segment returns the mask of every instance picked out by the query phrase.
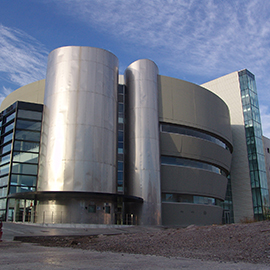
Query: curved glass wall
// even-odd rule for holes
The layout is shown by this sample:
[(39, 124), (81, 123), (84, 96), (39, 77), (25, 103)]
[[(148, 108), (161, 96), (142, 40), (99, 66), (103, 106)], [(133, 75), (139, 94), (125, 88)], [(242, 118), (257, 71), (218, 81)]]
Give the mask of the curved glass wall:
[(255, 80), (255, 76), (246, 69), (238, 73), (239, 77), (241, 93), (243, 111), (245, 124), (246, 138), (250, 171), (250, 175), (253, 201), (254, 215), (256, 219), (260, 220), (265, 218), (269, 210), (269, 198), (267, 180), (265, 168), (265, 160), (262, 139), (262, 132), (259, 108), (256, 85)]
[(202, 139), (212, 142), (232, 152), (232, 151), (231, 147), (219, 139), (209, 134), (202, 131), (197, 130), (186, 126), (174, 125), (176, 124), (161, 123), (160, 126), (160, 131), (163, 132), (173, 133), (177, 134), (186, 135)]
[(176, 157), (161, 156), (161, 165), (171, 165), (175, 166), (188, 167), (205, 170), (219, 174), (225, 176), (227, 176), (227, 172), (226, 171), (221, 169), (216, 166), (206, 163), (199, 161), (184, 158)]
[(13, 134), (16, 105), (14, 104), (8, 108), (0, 114), (0, 130), (1, 134), (0, 141), (0, 219), (5, 220), (7, 201), (6, 196), (7, 198), (9, 183), (9, 178), (10, 166), (11, 154)]
[(162, 194), (162, 202), (170, 202), (189, 203), (195, 204), (214, 205), (221, 206), (221, 200), (209, 197), (193, 195), (181, 194), (163, 193)]
[(38, 166), (39, 148), (42, 115), (43, 105), (26, 103), (27, 102), (16, 102), (0, 114), (1, 138), (0, 151), (0, 217), (5, 221), (7, 205), (9, 205), (9, 215), (8, 220), (13, 221), (23, 221), (22, 210), (20, 206), (25, 202), (11, 203), (12, 200), (7, 201), (7, 195), (22, 192), (36, 191), (36, 187)]

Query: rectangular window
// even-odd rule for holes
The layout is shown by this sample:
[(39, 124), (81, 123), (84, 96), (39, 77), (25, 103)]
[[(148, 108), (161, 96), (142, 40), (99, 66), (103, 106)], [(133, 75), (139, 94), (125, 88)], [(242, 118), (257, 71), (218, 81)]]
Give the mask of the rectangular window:
[(2, 187), (4, 188), (0, 188), (0, 197), (6, 197), (7, 195), (7, 187)]
[(24, 118), (34, 120), (42, 120), (42, 112), (38, 112), (34, 111), (23, 110), (19, 109), (17, 118)]
[(6, 133), (11, 130), (13, 130), (14, 126), (14, 122), (11, 123), (4, 128), (4, 133)]
[(12, 113), (12, 114), (6, 117), (6, 123), (13, 119), (14, 119), (15, 115), (15, 112)]
[(24, 174), (37, 175), (37, 170), (38, 166), (36, 165), (29, 164), (13, 163), (12, 168), (12, 173)]
[(0, 188), (2, 186), (6, 186), (8, 183), (9, 178), (7, 174), (6, 176), (0, 177)]
[(38, 154), (36, 153), (20, 152), (14, 152), (13, 155), (13, 162), (30, 163), (38, 163)]
[(6, 199), (0, 199), (0, 209), (5, 209), (6, 207)]
[(9, 154), (1, 157), (0, 160), (0, 165), (2, 165), (6, 163), (10, 162), (10, 152)]
[(23, 130), (25, 131), (20, 130), (16, 130), (15, 139), (20, 140), (34, 141), (39, 142), (40, 140), (40, 132), (27, 131)]
[(34, 152), (38, 153), (39, 151), (39, 143), (32, 142), (20, 141), (15, 141), (14, 145), (14, 149), (15, 151)]
[(13, 137), (13, 133), (11, 133), (7, 135), (3, 138), (3, 144), (9, 141), (11, 141)]
[(11, 151), (11, 143), (7, 145), (5, 145), (2, 149), (2, 154), (6, 153)]
[(10, 164), (6, 164), (8, 165), (4, 165), (0, 167), (0, 174), (1, 176), (9, 173), (9, 168)]
[(22, 185), (20, 184), (27, 186), (36, 186), (37, 177), (35, 176), (24, 175), (16, 174), (12, 174), (11, 177), (11, 184), (16, 185)]
[(39, 131), (41, 130), (41, 122), (37, 122), (25, 120), (17, 120), (16, 127), (18, 129), (23, 129)]

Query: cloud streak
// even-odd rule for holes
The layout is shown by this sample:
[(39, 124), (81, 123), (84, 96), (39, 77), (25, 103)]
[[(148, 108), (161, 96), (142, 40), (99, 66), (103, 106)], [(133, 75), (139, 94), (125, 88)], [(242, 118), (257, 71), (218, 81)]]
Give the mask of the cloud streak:
[[(31, 82), (45, 78), (47, 57), (48, 53), (42, 44), (24, 32), (17, 29), (6, 27), (0, 24), (0, 75), (6, 83), (11, 83), (17, 86), (22, 86)], [(7, 89), (5, 86), (2, 92), (5, 93)]]
[[(263, 126), (268, 129), (270, 110), (266, 110), (270, 101), (270, 83), (269, 79), (270, 67), (270, 55), (269, 51), (270, 39), (270, 1), (258, 0), (215, 1), (211, 0), (206, 1), (192, 0), (131, 0), (127, 1), (117, 0), (43, 0), (47, 2), (52, 2), (59, 7), (59, 11), (74, 17), (86, 24), (118, 39), (125, 43), (127, 48), (131, 46), (139, 51), (147, 51), (148, 57), (154, 60), (164, 71), (165, 75), (171, 75), (180, 78), (190, 77), (194, 83), (200, 84), (226, 74), (246, 68), (256, 75), (259, 92), (260, 102), (263, 107), (262, 114)], [(266, 134), (270, 136), (270, 130)]]
[(151, 0), (147, 1), (137, 0), (124, 1), (116, 0), (105, 1), (97, 0), (53, 0), (60, 8), (64, 7), (70, 16), (75, 16), (90, 25), (133, 44), (155, 49), (159, 48), (162, 53), (160, 56), (164, 61), (180, 70), (184, 67), (185, 71), (191, 73), (198, 72), (202, 75), (210, 75), (214, 73), (225, 73), (229, 70), (233, 71), (237, 68), (253, 67), (253, 72), (261, 71), (269, 60), (268, 49), (270, 34), (270, 23), (269, 18), (270, 2), (262, 0), (219, 1), (177, 0)]

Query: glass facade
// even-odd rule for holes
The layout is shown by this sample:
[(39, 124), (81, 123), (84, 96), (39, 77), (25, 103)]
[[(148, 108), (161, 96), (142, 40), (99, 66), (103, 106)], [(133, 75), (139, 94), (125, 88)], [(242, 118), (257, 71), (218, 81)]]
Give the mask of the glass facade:
[(269, 210), (269, 196), (268, 191), (267, 178), (265, 168), (265, 161), (263, 145), (262, 140), (262, 132), (259, 108), (256, 86), (255, 80), (255, 76), (247, 70), (243, 70), (238, 73), (239, 77), (241, 93), (243, 111), (245, 124), (246, 138), (247, 147), (249, 163), (250, 175), (251, 183), (254, 214), (255, 219), (260, 220), (265, 219), (266, 216)]
[(125, 86), (123, 85), (118, 85), (118, 156), (117, 177), (117, 192), (120, 193), (124, 193), (124, 149), (125, 119)]
[(212, 142), (232, 152), (232, 148), (229, 145), (222, 141), (218, 138), (205, 132), (205, 131), (196, 130), (196, 129), (190, 127), (177, 125), (173, 124), (161, 123), (160, 127), (160, 131), (163, 132), (173, 133), (178, 134), (190, 136), (198, 138)]
[(227, 173), (223, 170), (213, 165), (203, 162), (189, 159), (177, 157), (175, 157), (161, 156), (161, 164), (164, 165), (171, 165), (175, 166), (188, 167), (205, 170), (219, 174), (224, 175), (222, 176), (227, 176)]
[(197, 204), (212, 205), (216, 205), (220, 206), (221, 204), (221, 200), (209, 197), (185, 194), (176, 194), (162, 193), (162, 202), (170, 202), (189, 203)]
[(16, 102), (0, 114), (1, 129), (0, 162), (0, 218), (5, 219), (7, 214), (6, 209), (8, 209), (8, 220), (13, 221), (22, 221), (26, 219), (24, 210), (22, 215), (21, 203), (25, 207), (26, 200), (7, 199), (13, 195), (11, 194), (26, 192), (31, 192), (36, 190), (39, 152), (39, 144), (40, 140), (43, 105), (23, 102)]

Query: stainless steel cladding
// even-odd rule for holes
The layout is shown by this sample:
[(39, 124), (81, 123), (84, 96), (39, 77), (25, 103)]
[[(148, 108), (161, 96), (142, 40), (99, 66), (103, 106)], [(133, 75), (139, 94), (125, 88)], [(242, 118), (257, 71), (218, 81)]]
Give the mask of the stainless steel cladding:
[(44, 102), (45, 106), (43, 121), (42, 142), (39, 173), (38, 191), (74, 191), (115, 193), (116, 185), (116, 162), (117, 108), (118, 58), (111, 53), (102, 49), (87, 47), (63, 47), (55, 50), (49, 54)]
[(141, 225), (156, 225), (161, 223), (161, 212), (160, 169), (159, 131), (158, 123), (158, 90), (157, 83), (158, 69), (155, 63), (146, 59), (135, 61), (130, 65), (125, 72), (127, 89), (128, 109), (127, 108), (128, 149), (127, 153), (128, 159), (127, 180), (128, 195), (140, 197), (144, 200), (138, 215)]

